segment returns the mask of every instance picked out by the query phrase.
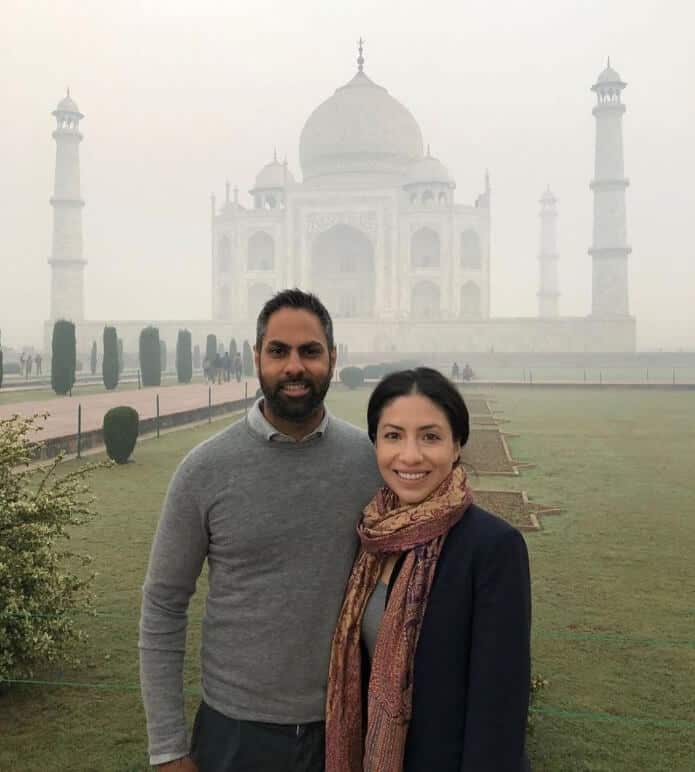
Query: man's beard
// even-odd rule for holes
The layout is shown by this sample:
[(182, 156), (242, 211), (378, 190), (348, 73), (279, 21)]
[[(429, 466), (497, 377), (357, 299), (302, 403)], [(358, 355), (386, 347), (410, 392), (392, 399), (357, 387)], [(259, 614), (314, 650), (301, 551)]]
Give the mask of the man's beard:
[[(332, 373), (328, 373), (325, 379), (321, 380), (316, 383), (307, 378), (287, 379), (278, 382), (274, 389), (267, 383), (260, 368), (258, 374), (261, 389), (266, 403), (274, 415), (283, 420), (301, 424), (315, 414), (317, 410), (321, 408), (332, 379)], [(308, 389), (308, 393), (302, 397), (290, 397), (283, 393), (282, 387), (290, 383), (301, 384)]]

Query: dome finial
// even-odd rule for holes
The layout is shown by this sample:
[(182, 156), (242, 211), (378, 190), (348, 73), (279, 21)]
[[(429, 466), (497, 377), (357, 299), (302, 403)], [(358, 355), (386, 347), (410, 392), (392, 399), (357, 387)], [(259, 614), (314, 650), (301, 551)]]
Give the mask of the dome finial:
[(363, 72), (364, 59), (363, 54), (364, 39), (361, 36), (358, 42), (358, 51), (359, 55), (357, 60), (358, 66), (358, 72)]
[(274, 151), (273, 160), (276, 164), (277, 162), (277, 146), (274, 146)]
[(607, 68), (610, 68), (610, 56), (608, 56), (607, 59)]

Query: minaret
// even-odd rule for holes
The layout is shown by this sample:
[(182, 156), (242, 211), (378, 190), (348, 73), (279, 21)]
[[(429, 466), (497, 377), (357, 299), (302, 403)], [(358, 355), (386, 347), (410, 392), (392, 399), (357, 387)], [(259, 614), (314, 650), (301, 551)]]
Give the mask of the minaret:
[(590, 187), (594, 194), (594, 210), (593, 241), (589, 252), (593, 260), (592, 299), (592, 315), (599, 317), (629, 317), (628, 288), (628, 256), (631, 250), (627, 243), (625, 193), (629, 181), (624, 175), (622, 132), (622, 118), (626, 108), (621, 100), (621, 92), (627, 85), (610, 65), (610, 58), (606, 68), (591, 89), (597, 94), (597, 103), (593, 110), (596, 121), (595, 170)]
[(558, 280), (558, 262), (556, 220), (557, 222), (557, 200), (548, 186), (539, 201), (541, 205), (540, 216), (541, 224), (540, 228), (539, 271), (538, 311), (540, 318), (554, 318), (559, 315), (558, 308), (559, 293)]
[(84, 117), (71, 97), (68, 88), (67, 96), (62, 99), (52, 114), (56, 119), (57, 126), (52, 135), (56, 142), (56, 154), (54, 194), (50, 201), (54, 209), (53, 226), (52, 253), (48, 261), (51, 266), (51, 283), (50, 320), (65, 318), (77, 322), (84, 320), (84, 267), (86, 263), (82, 254), (82, 208), (84, 204), (80, 194), (79, 144), (83, 138), (79, 130), (79, 122)]

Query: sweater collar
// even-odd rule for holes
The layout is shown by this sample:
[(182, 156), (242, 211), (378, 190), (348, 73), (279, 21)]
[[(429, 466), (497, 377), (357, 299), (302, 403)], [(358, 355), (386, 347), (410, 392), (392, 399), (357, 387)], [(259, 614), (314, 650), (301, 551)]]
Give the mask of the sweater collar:
[(309, 434), (301, 439), (297, 440), (281, 432), (269, 422), (263, 414), (261, 408), (261, 404), (264, 398), (260, 397), (254, 404), (253, 407), (249, 410), (247, 418), (247, 423), (250, 429), (256, 434), (268, 441), (277, 442), (284, 442), (296, 444), (304, 443), (312, 439), (322, 436), (326, 430), (329, 420), (329, 412), (324, 408), (324, 415), (322, 420), (318, 426)]

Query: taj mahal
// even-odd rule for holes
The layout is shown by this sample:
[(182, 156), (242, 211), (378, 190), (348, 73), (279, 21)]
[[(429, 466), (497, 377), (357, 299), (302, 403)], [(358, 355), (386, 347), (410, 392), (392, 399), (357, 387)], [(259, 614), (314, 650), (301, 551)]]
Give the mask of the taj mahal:
[[(560, 314), (556, 236), (557, 200), (549, 188), (540, 197), (537, 267), (538, 316), (517, 318), (490, 316), (491, 214), (493, 199), (488, 174), (475, 201), (466, 204), (456, 201), (456, 183), (443, 163), (425, 147), (420, 126), (407, 108), (366, 74), (361, 40), (356, 74), (310, 113), (299, 138), (300, 178), (277, 155), (260, 170), (250, 191), (252, 206), (244, 207), (228, 182), (221, 202), (213, 195), (210, 202), (212, 306), (210, 320), (112, 320), (127, 350), (136, 350), (139, 331), (148, 324), (159, 326), (160, 336), (173, 348), (179, 328), (191, 329), (194, 343), (203, 344), (208, 332), (222, 339), (255, 340), (255, 319), (262, 304), (278, 289), (294, 286), (317, 293), (334, 317), (336, 339), (353, 352), (605, 352), (635, 351), (635, 319), (629, 313), (625, 193), (628, 183), (623, 169), (622, 128), (624, 83), (609, 63), (594, 83), (596, 131), (594, 176), (590, 186), (594, 201), (593, 239), (587, 255), (592, 265), (592, 298), (585, 317), (565, 317)], [(84, 260), (82, 245), (79, 151), (81, 113), (69, 93), (55, 108), (56, 171), (55, 176), (50, 316), (45, 328), (47, 342), (55, 319), (68, 318), (76, 322), (79, 351), (87, 351), (93, 339), (99, 341), (105, 321), (84, 320)]]

